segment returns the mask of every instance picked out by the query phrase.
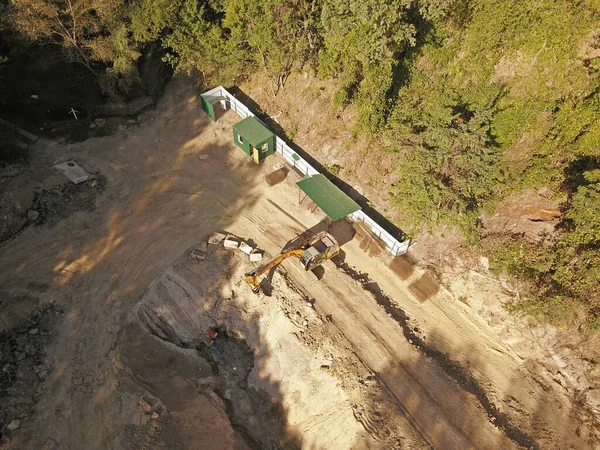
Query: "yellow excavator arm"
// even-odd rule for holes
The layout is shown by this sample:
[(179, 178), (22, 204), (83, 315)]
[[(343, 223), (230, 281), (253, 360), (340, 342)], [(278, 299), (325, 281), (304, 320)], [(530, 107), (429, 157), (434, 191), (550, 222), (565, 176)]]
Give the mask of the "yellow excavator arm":
[[(326, 232), (323, 231), (315, 235), (311, 236), (304, 233), (298, 236), (287, 245), (282, 252), (258, 267), (249, 271), (245, 275), (245, 280), (255, 294), (260, 291), (260, 277), (289, 257), (294, 256), (300, 259), (304, 252), (314, 243), (324, 238), (328, 237), (330, 245), (335, 245), (335, 251), (331, 253), (327, 253), (327, 259), (338, 253), (339, 247), (335, 239)], [(305, 270), (309, 270), (313, 268), (308, 264), (306, 264)]]
[(273, 258), (260, 266), (250, 271), (245, 274), (245, 280), (251, 288), (254, 293), (258, 293), (260, 289), (260, 277), (271, 269), (279, 264), (284, 260), (292, 256), (300, 257), (304, 250), (296, 248), (284, 252), (277, 255)]

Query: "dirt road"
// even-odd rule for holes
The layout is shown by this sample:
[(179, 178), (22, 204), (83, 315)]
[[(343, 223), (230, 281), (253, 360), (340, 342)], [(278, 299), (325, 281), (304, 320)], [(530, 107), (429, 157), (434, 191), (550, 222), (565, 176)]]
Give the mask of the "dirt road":
[[(55, 301), (66, 315), (46, 353), (52, 369), (34, 410), (25, 413), (6, 448), (114, 449), (131, 448), (251, 448), (254, 441), (227, 410), (227, 385), (210, 367), (209, 355), (198, 355), (191, 340), (174, 344), (154, 336), (137, 321), (136, 312), (154, 280), (162, 280), (185, 251), (216, 230), (226, 230), (254, 242), (273, 255), (303, 227), (311, 227), (323, 218), (299, 205), (293, 172), (284, 182), (271, 188), (262, 179), (277, 158), (258, 168), (231, 143), (231, 127), (238, 118), (230, 111), (214, 124), (203, 115), (190, 81), (179, 77), (172, 82), (158, 108), (132, 128), (115, 135), (70, 145), (40, 141), (32, 151), (32, 172), (42, 186), (51, 182), (48, 168), (56, 159), (73, 158), (90, 171), (102, 173), (107, 185), (93, 212), (79, 212), (51, 226), (31, 227), (0, 249), (1, 322), (4, 330), (16, 326), (38, 305)], [(257, 300), (238, 280), (244, 265), (232, 265), (231, 279), (218, 285), (237, 291), (239, 306), (250, 302), (258, 322), (244, 321), (247, 335), (256, 323), (275, 331), (247, 342), (255, 356), (254, 387), (286, 408), (281, 417), (294, 423), (294, 439), (284, 430), (286, 445), (307, 448), (514, 448), (521, 444), (551, 448), (587, 448), (574, 431), (568, 400), (535, 374), (485, 327), (439, 293), (423, 301), (411, 293), (408, 285), (422, 274), (417, 271), (406, 281), (395, 275), (387, 260), (366, 255), (355, 240), (344, 244), (345, 259), (338, 261), (341, 269), (325, 273), (319, 284), (305, 287), (287, 262), (284, 266), (291, 280), (289, 285), (275, 276), (272, 296)], [(310, 332), (299, 333), (288, 317), (308, 302), (315, 303)], [(260, 355), (260, 342), (268, 342), (271, 356)], [(325, 428), (312, 420), (324, 417), (332, 412)], [(390, 311), (403, 311), (406, 322), (399, 321)], [(447, 364), (450, 360), (467, 368), (462, 372)], [(332, 364), (322, 362), (325, 353), (334, 355)], [(315, 379), (314, 391), (300, 379)], [(165, 318), (176, 309), (173, 303), (163, 313)], [(381, 423), (381, 417), (391, 418), (387, 430)], [(304, 368), (290, 377), (293, 367)], [(200, 338), (203, 328), (193, 328)]]

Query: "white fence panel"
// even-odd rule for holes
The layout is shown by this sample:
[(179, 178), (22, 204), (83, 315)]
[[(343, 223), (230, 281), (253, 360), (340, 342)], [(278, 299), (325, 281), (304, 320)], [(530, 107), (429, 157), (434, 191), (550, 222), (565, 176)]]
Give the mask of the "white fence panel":
[[(402, 255), (407, 253), (410, 245), (410, 240), (403, 242), (399, 241), (386, 231), (364, 212), (360, 210), (351, 214), (350, 218), (355, 221), (360, 221), (366, 224), (374, 234), (386, 244), (386, 248), (392, 255), (397, 256)], [(275, 134), (275, 150), (291, 165), (305, 175), (313, 176), (320, 173), (299, 155), (284, 141)], [(220, 86), (201, 95), (208, 99), (206, 100), (224, 96), (225, 100), (220, 101), (221, 105), (226, 109), (228, 103), (232, 109), (242, 118), (250, 117), (256, 117), (247, 107), (224, 88)]]

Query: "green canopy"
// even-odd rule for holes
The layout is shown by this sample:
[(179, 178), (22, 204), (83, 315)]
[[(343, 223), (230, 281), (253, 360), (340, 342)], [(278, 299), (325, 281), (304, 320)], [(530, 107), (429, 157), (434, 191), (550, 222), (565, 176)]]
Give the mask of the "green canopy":
[(319, 174), (314, 176), (305, 178), (295, 184), (320, 208), (322, 209), (331, 220), (335, 221), (361, 209), (359, 205), (344, 193), (322, 174)]

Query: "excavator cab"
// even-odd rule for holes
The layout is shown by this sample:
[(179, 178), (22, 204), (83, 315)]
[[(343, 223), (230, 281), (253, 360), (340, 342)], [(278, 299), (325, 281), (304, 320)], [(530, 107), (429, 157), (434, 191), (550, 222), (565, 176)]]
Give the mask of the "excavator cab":
[(308, 271), (313, 269), (320, 265), (324, 262), (332, 258), (339, 253), (339, 246), (336, 240), (331, 235), (327, 234), (315, 242), (300, 255), (300, 263), (305, 270)]

